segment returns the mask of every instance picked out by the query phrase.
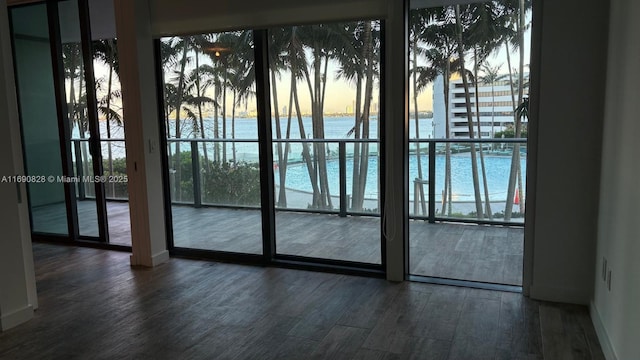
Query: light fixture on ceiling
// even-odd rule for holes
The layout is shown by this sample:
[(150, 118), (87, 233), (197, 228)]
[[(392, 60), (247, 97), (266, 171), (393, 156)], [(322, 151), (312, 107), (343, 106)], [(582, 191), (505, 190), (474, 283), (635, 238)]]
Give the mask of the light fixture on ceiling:
[(215, 57), (219, 57), (224, 54), (231, 52), (231, 48), (221, 43), (216, 42), (214, 43), (210, 43), (203, 47), (203, 51), (206, 53), (210, 53), (214, 54)]

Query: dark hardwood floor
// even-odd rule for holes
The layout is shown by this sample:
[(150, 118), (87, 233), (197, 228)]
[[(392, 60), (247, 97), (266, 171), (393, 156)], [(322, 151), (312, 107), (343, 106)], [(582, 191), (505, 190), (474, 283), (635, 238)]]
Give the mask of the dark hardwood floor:
[[(470, 225), (447, 223), (430, 224), (424, 221), (410, 221), (410, 273), (416, 275), (515, 285), (522, 285), (522, 271), (524, 232), (522, 227), (513, 227)], [(281, 254), (378, 264), (381, 262), (380, 232), (381, 220), (377, 217), (341, 217), (334, 215), (277, 211), (276, 216), (276, 252)], [(257, 254), (262, 254), (262, 233), (260, 212), (256, 210), (205, 207), (197, 208), (190, 206), (172, 205), (174, 243), (178, 247)], [(109, 230), (111, 243), (130, 245), (130, 222), (127, 202), (108, 202)], [(89, 201), (78, 202), (81, 233), (86, 234), (93, 232), (97, 235), (97, 226), (94, 203)], [(61, 226), (64, 231), (67, 225), (59, 219), (60, 207), (49, 206), (38, 210), (33, 214), (46, 229)]]
[(362, 359), (604, 359), (586, 308), (533, 301), (518, 294), (407, 282), (393, 283), (379, 279), (285, 269), (256, 267), (173, 258), (154, 269), (130, 268), (127, 253), (47, 244), (34, 244), (37, 283), (40, 305), (33, 320), (0, 334), (0, 359)]

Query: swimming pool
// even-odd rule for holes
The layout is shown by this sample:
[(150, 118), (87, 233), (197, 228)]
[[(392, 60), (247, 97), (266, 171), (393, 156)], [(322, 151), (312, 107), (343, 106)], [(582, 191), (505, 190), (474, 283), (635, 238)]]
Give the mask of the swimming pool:
[[(489, 198), (492, 201), (505, 201), (512, 158), (508, 156), (484, 155)], [(474, 201), (474, 193), (470, 153), (451, 154), (452, 197), (454, 201)], [(285, 184), (287, 188), (311, 193), (312, 188), (305, 162), (288, 165)], [(378, 174), (379, 161), (377, 156), (370, 156), (365, 191), (365, 198), (376, 199), (379, 193)], [(338, 159), (327, 160), (327, 166), (329, 189), (332, 194), (339, 194), (339, 164)], [(441, 200), (441, 194), (444, 187), (445, 165), (445, 155), (436, 155), (436, 172), (435, 176), (436, 200)], [(414, 187), (413, 183), (414, 179), (419, 178), (417, 155), (410, 155), (409, 160), (409, 196), (413, 198)], [(346, 165), (346, 173), (347, 193), (351, 194), (353, 167), (353, 158), (347, 158)], [(428, 155), (421, 155), (423, 173), (421, 178), (428, 180)], [(522, 155), (521, 164), (523, 183), (526, 176), (526, 155)], [(484, 201), (484, 193), (482, 184), (480, 160), (478, 156), (478, 167), (482, 198)], [(275, 171), (275, 180), (277, 185), (279, 180), (279, 172)], [(429, 187), (425, 185), (425, 193)]]

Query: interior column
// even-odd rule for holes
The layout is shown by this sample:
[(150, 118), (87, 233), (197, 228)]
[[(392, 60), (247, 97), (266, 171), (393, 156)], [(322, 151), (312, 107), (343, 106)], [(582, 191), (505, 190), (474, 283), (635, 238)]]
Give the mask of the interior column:
[(169, 256), (167, 249), (162, 179), (161, 152), (158, 146), (160, 132), (159, 128), (153, 46), (148, 0), (115, 0), (116, 24), (124, 114), (125, 134), (132, 243), (131, 264), (152, 267), (167, 260)]
[(408, 149), (408, 129), (405, 124), (408, 117), (408, 28), (407, 24), (408, 10), (408, 0), (401, 1), (391, 0), (387, 2), (389, 15), (386, 21), (385, 48), (385, 74), (386, 78), (385, 91), (385, 133), (386, 169), (384, 223), (385, 228), (387, 263), (387, 279), (394, 281), (403, 281), (408, 271), (408, 223), (407, 219), (408, 199), (407, 187), (408, 171), (407, 157)]

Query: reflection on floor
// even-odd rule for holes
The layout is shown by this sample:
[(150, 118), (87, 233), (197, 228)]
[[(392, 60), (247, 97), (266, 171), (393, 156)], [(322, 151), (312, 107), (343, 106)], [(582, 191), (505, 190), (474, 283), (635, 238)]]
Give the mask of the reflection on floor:
[[(442, 223), (430, 224), (424, 221), (410, 221), (410, 274), (516, 285), (522, 284), (523, 228)], [(278, 211), (276, 215), (276, 252), (282, 254), (379, 264), (381, 260), (380, 232), (380, 217), (340, 217), (336, 215), (286, 212)], [(178, 247), (260, 254), (262, 250), (262, 233), (260, 212), (256, 210), (217, 208), (196, 208), (189, 206), (174, 205), (172, 209), (173, 217), (174, 243)], [(112, 242), (120, 244), (130, 244), (128, 203), (108, 202), (110, 237)], [(91, 202), (80, 202), (80, 226), (91, 226)], [(41, 222), (48, 216), (52, 219), (50, 226), (55, 226), (59, 216), (53, 208), (37, 213)]]
[[(54, 234), (68, 234), (66, 212), (66, 208), (64, 203), (58, 203), (58, 204), (36, 207), (32, 209), (32, 214), (33, 228), (35, 232), (49, 233)], [(128, 202), (121, 202), (107, 201), (107, 217), (109, 229), (109, 241), (114, 244), (121, 245), (131, 245), (130, 219)], [(89, 200), (77, 201), (77, 205), (79, 232), (81, 236), (99, 237), (97, 215), (97, 210), (95, 201)]]

